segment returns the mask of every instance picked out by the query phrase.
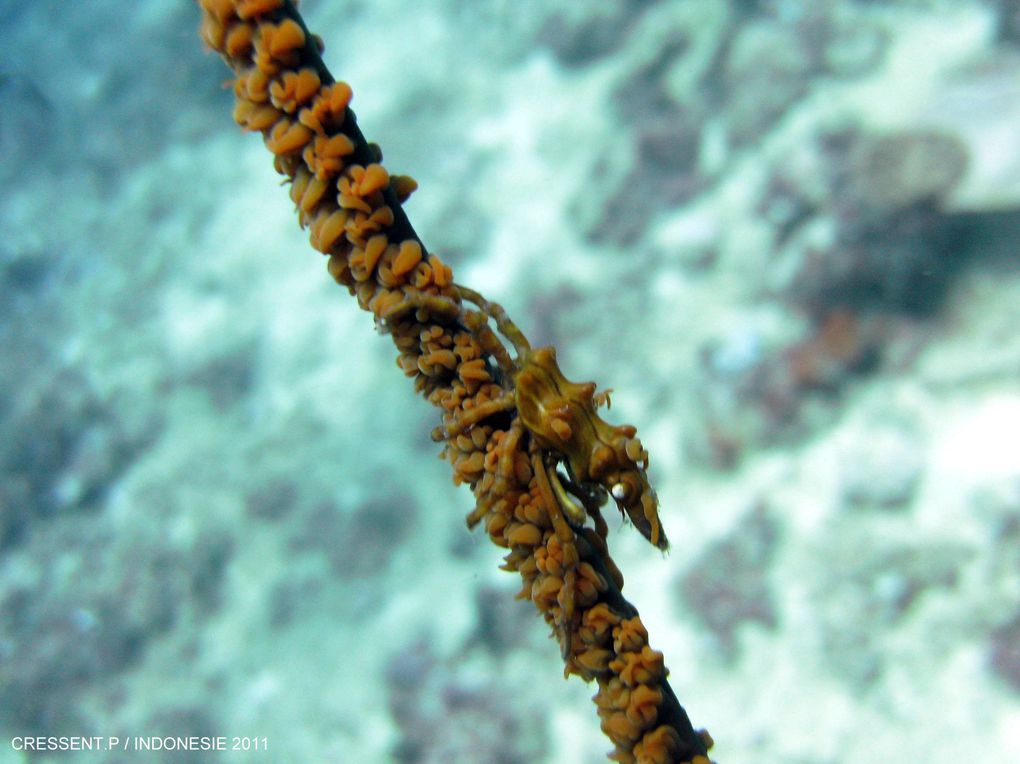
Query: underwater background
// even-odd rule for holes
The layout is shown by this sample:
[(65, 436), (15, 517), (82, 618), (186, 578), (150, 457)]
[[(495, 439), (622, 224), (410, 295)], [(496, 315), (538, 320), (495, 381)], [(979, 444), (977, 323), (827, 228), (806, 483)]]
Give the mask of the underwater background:
[[(463, 282), (502, 304), (535, 345), (556, 344), (565, 375), (614, 389), (609, 420), (638, 426), (673, 548), (667, 557), (613, 516), (609, 543), (683, 705), (715, 737), (718, 762), (1020, 762), (1020, 11), (1012, 0), (618, 0), (611, 2), (476, 0), (307, 0), (301, 8), (334, 74), (353, 85), (359, 124), (393, 171), (412, 174), (422, 186), (405, 207), (418, 232)], [(137, 761), (572, 764), (600, 763), (609, 747), (583, 682), (563, 679), (558, 647), (483, 532), (464, 528), (471, 492), (455, 487), (428, 434), (438, 419), (394, 365), (395, 352), (311, 249), (261, 142), (233, 124), (228, 69), (198, 41), (199, 10), (188, 0), (136, 3), (0, 0), (0, 674), (0, 764)], [(14, 739), (38, 735), (265, 737), (268, 752), (25, 753)]]

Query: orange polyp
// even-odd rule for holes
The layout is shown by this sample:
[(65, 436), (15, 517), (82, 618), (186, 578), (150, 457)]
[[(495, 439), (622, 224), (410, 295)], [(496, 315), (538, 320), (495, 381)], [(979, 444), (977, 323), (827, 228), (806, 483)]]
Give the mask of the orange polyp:
[(626, 685), (633, 687), (639, 684), (650, 684), (659, 682), (664, 675), (664, 658), (661, 652), (653, 650), (649, 645), (645, 644), (642, 648), (640, 653), (625, 653), (621, 656), (623, 660), (623, 665), (619, 671), (621, 681)]
[(473, 381), (486, 381), (491, 378), (486, 368), (484, 359), (479, 358), (461, 363), (458, 369), (458, 374), (462, 381), (466, 383)]
[(365, 267), (365, 249), (356, 245), (351, 254), (349, 261), (353, 277), (357, 282), (366, 282), (371, 278), (372, 272)]
[(256, 105), (248, 117), (247, 123), (247, 127), (252, 130), (260, 131), (265, 130), (273, 126), (279, 119), (283, 115), (280, 111), (267, 104), (268, 105)]
[(575, 658), (576, 662), (589, 673), (594, 674), (605, 672), (612, 655), (611, 651), (598, 648), (590, 648), (578, 654)]
[(433, 275), (431, 267), (425, 262), (420, 262), (411, 274), (410, 283), (416, 289), (423, 290), (433, 282)]
[(364, 249), (364, 267), (368, 273), (372, 273), (380, 259), (386, 250), (389, 243), (386, 235), (382, 234), (378, 234), (369, 238)]
[(534, 546), (541, 544), (543, 535), (542, 530), (530, 523), (523, 523), (513, 526), (506, 534), (506, 539), (509, 544), (513, 546), (519, 545)]
[(614, 648), (618, 653), (626, 651), (639, 651), (647, 643), (648, 637), (647, 631), (639, 618), (635, 617), (624, 621), (614, 631)]
[(364, 246), (366, 237), (388, 227), (392, 223), (384, 221), (383, 211), (389, 208), (382, 208), (370, 213), (359, 211), (354, 212), (348, 220), (346, 232), (349, 239), (360, 246)]
[(388, 288), (394, 288), (400, 285), (395, 281), (384, 276), (389, 270), (385, 263), (392, 262), (397, 250), (396, 245), (387, 243), (385, 247), (380, 249), (377, 244), (369, 246), (371, 239), (360, 248), (356, 250), (356, 254), (352, 259), (352, 266), (356, 265), (355, 276), (361, 281), (367, 281), (375, 275), (378, 283), (382, 286)]
[[(315, 136), (313, 141), (305, 150), (303, 157), (309, 169), (313, 171), (319, 179), (326, 180), (343, 168), (344, 164), (341, 158), (354, 151), (353, 144), (347, 136), (341, 134), (329, 138), (321, 134)], [(308, 126), (306, 121), (302, 120), (303, 125)]]
[(300, 111), (299, 116), (299, 121), (304, 124), (317, 133), (324, 134), (324, 127), (319, 117), (313, 108), (305, 108)]
[(388, 186), (389, 182), (389, 174), (381, 164), (375, 163), (367, 166), (364, 170), (357, 184), (357, 192), (359, 196), (367, 196), (376, 191)]
[(429, 353), (428, 358), (428, 362), (433, 366), (438, 365), (442, 366), (449, 370), (456, 368), (457, 362), (457, 358), (451, 350), (443, 348)]
[(293, 96), (295, 103), (299, 106), (304, 104), (310, 100), (319, 90), (321, 83), (320, 76), (312, 69), (308, 68), (304, 68), (296, 73), (288, 73), (288, 76), (292, 78), (293, 84)]
[(390, 206), (380, 203), (381, 199), (377, 196), (373, 203), (375, 206), (364, 222), (365, 232), (370, 233), (386, 229), (394, 224), (395, 217), (393, 211)]
[(598, 639), (609, 633), (621, 620), (619, 615), (612, 611), (608, 605), (604, 603), (600, 603), (585, 613), (584, 623), (587, 627), (591, 628)]
[(259, 71), (253, 68), (249, 68), (241, 71), (233, 83), (234, 94), (237, 99), (249, 100), (254, 102), (255, 100), (263, 101), (267, 99), (257, 99), (252, 97), (252, 88), (250, 84), (251, 77)]
[(312, 132), (305, 126), (299, 123), (292, 123), (285, 119), (281, 119), (273, 128), (265, 144), (274, 154), (283, 155), (294, 153), (300, 150), (311, 140)]
[(369, 306), (379, 287), (373, 282), (362, 282), (355, 285), (353, 292), (360, 307), (364, 310), (369, 310)]
[(233, 112), (233, 118), (238, 125), (248, 128), (249, 120), (256, 107), (256, 105), (250, 101), (238, 97)]
[(470, 437), (474, 448), (480, 450), (485, 450), (491, 433), (491, 427), (476, 427), (471, 430)]
[(221, 23), (226, 21), (234, 15), (235, 7), (235, 0), (200, 0), (201, 7), (209, 14), (217, 19)]
[(624, 713), (620, 712), (615, 712), (604, 718), (600, 726), (605, 734), (615, 743), (625, 745), (631, 745), (640, 737), (641, 732), (640, 728), (628, 719)]
[[(236, 6), (238, 15), (243, 19), (247, 19), (259, 15), (265, 14), (276, 10), (283, 5), (283, 0), (233, 0), (228, 4)], [(213, 0), (226, 4), (229, 0)]]
[(265, 41), (272, 36), (272, 30), (276, 28), (271, 24), (264, 24), (259, 29), (260, 35), (260, 39), (256, 40), (253, 61), (256, 67), (267, 75), (274, 76), (279, 72), (280, 68), (279, 62), (271, 54)]
[(452, 270), (442, 262), (438, 256), (434, 254), (429, 254), (428, 262), (433, 272), (433, 282), (439, 287), (445, 287), (452, 283)]
[(352, 94), (350, 86), (342, 82), (335, 82), (334, 84), (322, 88), (310, 107), (301, 111), (299, 119), (314, 130), (321, 133), (325, 132), (326, 126), (339, 127), (343, 123), (347, 106), (351, 100)]
[(609, 586), (604, 578), (598, 573), (590, 563), (586, 562), (581, 562), (578, 567), (579, 575), (586, 581), (590, 583), (599, 592), (605, 591)]
[(417, 183), (412, 177), (404, 175), (391, 176), (391, 186), (398, 199), (401, 203), (405, 202), (418, 187)]
[[(315, 177), (321, 180), (325, 180), (330, 176), (322, 162), (318, 153), (318, 148), (324, 139), (323, 135), (317, 135), (309, 145), (303, 150), (302, 157), (307, 168), (314, 173)], [(305, 120), (299, 118), (300, 123), (308, 126), (312, 129)]]
[(353, 153), (355, 148), (353, 143), (347, 135), (342, 134), (338, 134), (327, 139), (321, 152), (324, 156), (331, 157), (344, 157)]
[(466, 476), (474, 475), (482, 471), (483, 467), (483, 461), (484, 455), (477, 451), (472, 453), (469, 457), (458, 460), (454, 466), (457, 471)]
[(400, 243), (398, 254), (392, 265), (392, 271), (394, 275), (400, 277), (412, 271), (422, 259), (422, 251), (421, 246), (416, 240), (406, 240)]
[(338, 204), (342, 207), (348, 209), (356, 209), (366, 213), (371, 213), (372, 209), (365, 201), (358, 197), (347, 194), (338, 194)]
[(285, 72), (281, 78), (274, 80), (270, 86), (269, 92), (272, 101), (275, 106), (288, 113), (293, 113), (296, 109), (298, 105), (294, 95), (297, 76), (296, 72)]
[(256, 103), (266, 103), (269, 99), (269, 87), (270, 81), (266, 74), (257, 69), (250, 69), (244, 80), (244, 86), (248, 99)]
[(713, 748), (715, 743), (713, 737), (707, 729), (702, 728), (696, 732), (696, 733), (703, 744), (706, 750), (710, 750)]
[(315, 240), (312, 244), (321, 252), (327, 253), (343, 232), (346, 219), (346, 213), (342, 210), (335, 210), (312, 230)]
[(239, 57), (248, 53), (251, 49), (253, 45), (253, 35), (254, 31), (250, 24), (241, 22), (232, 26), (226, 35), (224, 43), (224, 48), (227, 53), (232, 56)]
[[(365, 168), (360, 165), (351, 165), (338, 180), (337, 184), (340, 194), (350, 197), (360, 199), (368, 195), (362, 191), (362, 182), (365, 176)], [(365, 212), (371, 212), (371, 208), (368, 208)]]
[(330, 275), (339, 283), (346, 284), (349, 273), (349, 268), (345, 258), (335, 254), (331, 254), (328, 261), (327, 268)]
[[(634, 747), (633, 751), (636, 757), (636, 761), (642, 764), (669, 764), (676, 760), (676, 756), (680, 749), (680, 740), (676, 731), (668, 725), (662, 725), (645, 735)], [(709, 764), (709, 760), (705, 757), (698, 755), (691, 760), (691, 764), (698, 764), (702, 762)]]
[(404, 284), (403, 280), (395, 276), (392, 271), (392, 262), (396, 251), (396, 247), (390, 247), (393, 251), (388, 258), (384, 258), (378, 267), (375, 276), (378, 283), (385, 287), (392, 288), (396, 288)]
[(640, 685), (631, 691), (628, 705), (625, 713), (629, 719), (647, 728), (654, 723), (657, 717), (657, 707), (662, 701), (662, 692), (647, 685)]
[(593, 699), (600, 711), (625, 709), (629, 701), (630, 693), (630, 689), (624, 686), (618, 677), (613, 677), (608, 680), (604, 686), (600, 688), (600, 692)]
[(532, 587), (531, 596), (536, 605), (543, 611), (549, 611), (554, 605), (558, 607), (557, 598), (564, 582), (559, 577), (553, 576), (545, 576), (535, 580)]
[(341, 81), (336, 81), (330, 86), (322, 91), (325, 103), (328, 104), (329, 110), (335, 114), (340, 114), (346, 109), (352, 99), (353, 95), (352, 89), (348, 83)]
[(383, 289), (378, 292), (369, 304), (370, 309), (377, 318), (383, 316), (390, 309), (401, 302), (403, 295), (398, 291), (389, 290)]
[(323, 197), (330, 186), (328, 182), (317, 177), (312, 177), (307, 184), (307, 187), (300, 198), (300, 209), (304, 212), (310, 212)]
[[(306, 39), (303, 30), (293, 19), (287, 18), (278, 25), (272, 32), (267, 35), (266, 44), (271, 55), (275, 58), (281, 58), (291, 51), (304, 45)], [(266, 25), (267, 29), (271, 25)]]
[(289, 194), (292, 201), (300, 208), (300, 203), (307, 189), (312, 177), (306, 168), (300, 165), (291, 180), (291, 186)]
[(223, 48), (224, 40), (226, 32), (222, 22), (211, 14), (207, 14), (203, 16), (200, 28), (200, 38), (211, 48), (220, 52)]

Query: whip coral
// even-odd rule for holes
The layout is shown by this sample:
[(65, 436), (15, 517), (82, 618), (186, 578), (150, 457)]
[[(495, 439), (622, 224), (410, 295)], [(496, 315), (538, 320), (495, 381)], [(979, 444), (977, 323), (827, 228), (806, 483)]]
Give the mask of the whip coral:
[(600, 509), (610, 497), (649, 541), (661, 549), (669, 547), (646, 471), (648, 458), (632, 425), (610, 426), (596, 411), (609, 395), (596, 393), (594, 383), (570, 383), (558, 368), (553, 348), (534, 349), (501, 307), (453, 280), (451, 269), (421, 243), (400, 205), (417, 186), (412, 179), (387, 173), (379, 149), (365, 140), (349, 107), (351, 88), (334, 80), (321, 61), (321, 42), (310, 34), (292, 2), (284, 0), (198, 0), (204, 12), (200, 35), (234, 70), (235, 119), (245, 129), (261, 132), (278, 171), (288, 179), (301, 224), (308, 227), (312, 246), (328, 257), (328, 270), (392, 338), (399, 352), (398, 364), (420, 393), (441, 410), (441, 424), (431, 432), (453, 469), (455, 482), (470, 485), (477, 504), (466, 520), (471, 527), (483, 524), (493, 543), (508, 550), (503, 568), (521, 574), (520, 597), (533, 601), (559, 641), (566, 672), (599, 684), (595, 699), (603, 730), (616, 746), (610, 757), (617, 762), (641, 764), (707, 764), (711, 737), (693, 727), (666, 680), (663, 654), (652, 649), (637, 610), (620, 594), (624, 579), (607, 551), (608, 528)]

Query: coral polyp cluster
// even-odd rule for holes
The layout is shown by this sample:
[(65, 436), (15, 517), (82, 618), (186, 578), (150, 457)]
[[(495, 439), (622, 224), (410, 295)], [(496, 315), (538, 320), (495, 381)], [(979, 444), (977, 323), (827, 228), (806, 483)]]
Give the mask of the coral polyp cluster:
[(395, 208), (417, 185), (409, 177), (391, 177), (382, 165), (379, 150), (365, 143), (360, 133), (350, 134), (354, 121), (348, 106), (353, 93), (348, 85), (322, 76), (315, 66), (303, 65), (310, 46), (317, 45), (296, 19), (284, 15), (275, 22), (268, 19), (273, 13), (280, 14), (286, 4), (266, 0), (256, 3), (202, 2), (206, 14), (200, 31), (205, 42), (225, 56), (237, 73), (233, 87), (236, 99), (234, 118), (245, 129), (262, 132), (267, 148), (276, 156), (276, 169), (291, 179), (291, 198), (297, 206), (301, 225), (309, 227), (312, 246), (329, 257), (329, 273), (356, 294), (360, 304), (380, 318), (404, 298), (403, 287), (453, 298), (451, 270), (434, 255), (425, 256), (420, 242), (414, 237), (394, 238)]
[(642, 534), (662, 550), (668, 547), (655, 496), (646, 476), (648, 457), (631, 425), (610, 426), (595, 411), (609, 396), (595, 393), (594, 383), (570, 383), (558, 368), (552, 348), (534, 349), (498, 305), (454, 281), (450, 267), (423, 246), (400, 206), (417, 187), (410, 177), (392, 175), (383, 167), (381, 150), (365, 140), (349, 107), (352, 88), (334, 80), (321, 61), (322, 43), (310, 34), (293, 3), (282, 0), (198, 0), (204, 12), (200, 35), (234, 69), (235, 120), (245, 129), (261, 133), (278, 171), (288, 179), (301, 226), (308, 228), (312, 246), (328, 257), (328, 270), (392, 338), (399, 352), (398, 365), (443, 416), (433, 435), (453, 469), (455, 482), (469, 484), (477, 500), (467, 524), (484, 526), (493, 543), (508, 550), (503, 568), (522, 575), (520, 598), (530, 599), (553, 630), (565, 662), (565, 672), (599, 684), (595, 701), (605, 734), (616, 744), (611, 759), (627, 764), (708, 764), (709, 736), (695, 731), (668, 684), (663, 654), (652, 649), (637, 610), (620, 594), (624, 579), (609, 555), (601, 506), (611, 497)]

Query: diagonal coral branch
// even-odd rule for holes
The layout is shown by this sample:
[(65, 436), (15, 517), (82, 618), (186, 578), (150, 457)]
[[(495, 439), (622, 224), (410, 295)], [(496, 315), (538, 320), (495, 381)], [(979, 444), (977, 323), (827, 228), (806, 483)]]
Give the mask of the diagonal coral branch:
[(609, 554), (601, 505), (610, 497), (649, 541), (663, 550), (669, 547), (646, 471), (648, 456), (630, 425), (610, 426), (595, 411), (607, 394), (596, 395), (594, 383), (570, 383), (559, 370), (552, 347), (534, 349), (501, 307), (453, 281), (451, 269), (424, 247), (400, 205), (417, 186), (412, 179), (387, 173), (378, 147), (366, 141), (349, 106), (351, 88), (333, 78), (321, 60), (322, 43), (310, 33), (291, 0), (197, 0), (203, 11), (201, 37), (234, 69), (235, 119), (245, 129), (261, 132), (278, 171), (288, 179), (301, 224), (309, 228), (312, 245), (328, 257), (328, 271), (391, 336), (399, 352), (398, 363), (420, 393), (442, 410), (442, 425), (432, 432), (454, 469), (454, 482), (469, 484), (477, 501), (468, 526), (483, 524), (495, 544), (508, 550), (503, 568), (520, 573), (523, 583), (519, 597), (532, 600), (559, 640), (566, 672), (599, 684), (595, 701), (605, 734), (614, 742), (613, 761), (641, 764), (708, 764), (709, 735), (695, 730), (668, 683), (662, 653), (652, 649), (637, 610), (622, 595), (623, 578)]

